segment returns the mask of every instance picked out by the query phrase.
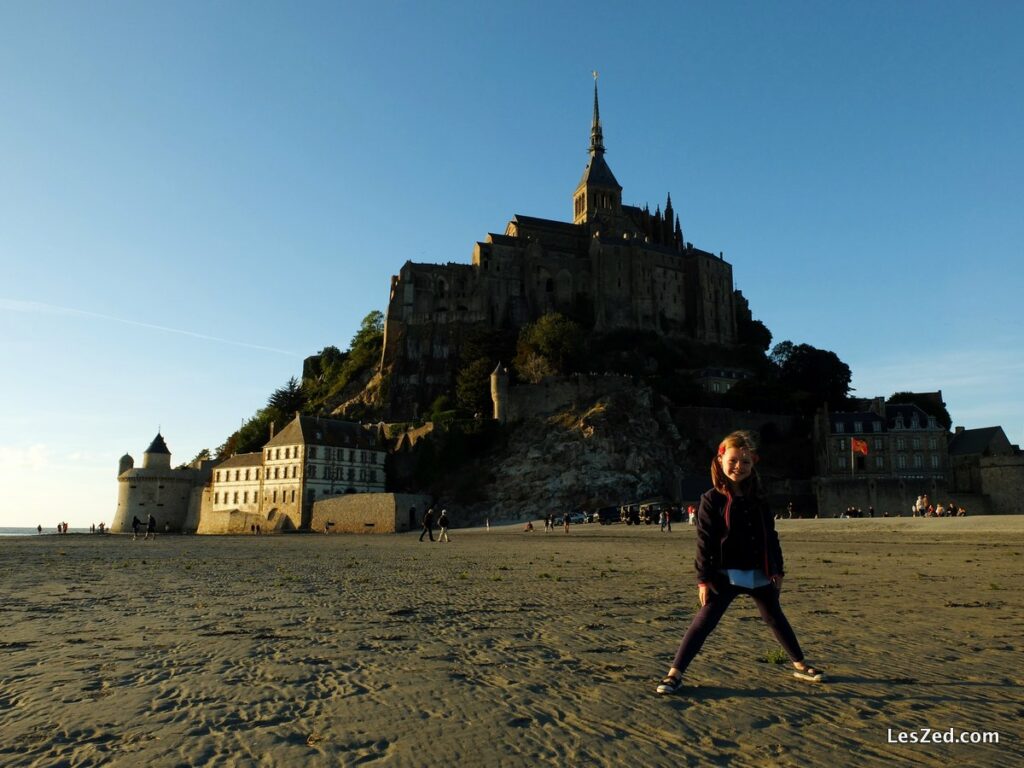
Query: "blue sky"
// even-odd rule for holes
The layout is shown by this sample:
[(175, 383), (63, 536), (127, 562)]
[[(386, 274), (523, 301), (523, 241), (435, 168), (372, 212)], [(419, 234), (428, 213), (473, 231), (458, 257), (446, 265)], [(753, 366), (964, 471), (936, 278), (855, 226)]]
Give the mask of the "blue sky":
[(406, 260), (469, 262), (472, 245), (519, 213), (567, 220), (588, 147), (593, 68), (599, 71), (606, 156), (630, 203), (657, 205), (670, 191), (687, 239), (733, 263), (736, 284), (775, 336), (832, 350), (851, 366), (858, 395), (942, 389), (955, 423), (976, 428), (1000, 423), (1014, 442), (1024, 442), (1024, 340), (1019, 302), (1024, 286), (1023, 5), (1012, 2), (553, 3), (231, 2), (10, 2), (0, 3), (0, 360), (0, 525), (109, 522), (116, 504), (116, 463), (126, 450), (138, 459), (160, 426), (177, 463), (218, 444), (324, 345), (346, 347), (364, 315), (386, 307), (390, 279)]

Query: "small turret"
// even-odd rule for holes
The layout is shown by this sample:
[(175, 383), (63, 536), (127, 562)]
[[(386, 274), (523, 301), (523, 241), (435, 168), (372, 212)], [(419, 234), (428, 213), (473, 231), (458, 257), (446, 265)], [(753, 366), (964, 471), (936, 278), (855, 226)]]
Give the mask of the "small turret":
[(127, 453), (120, 458), (118, 467), (118, 476), (119, 476), (134, 468), (134, 458), (129, 454)]
[(499, 362), (497, 366), (490, 376), (491, 390), (491, 394), (493, 406), (493, 418), (500, 423), (504, 424), (507, 420), (507, 411), (509, 380), (508, 369)]

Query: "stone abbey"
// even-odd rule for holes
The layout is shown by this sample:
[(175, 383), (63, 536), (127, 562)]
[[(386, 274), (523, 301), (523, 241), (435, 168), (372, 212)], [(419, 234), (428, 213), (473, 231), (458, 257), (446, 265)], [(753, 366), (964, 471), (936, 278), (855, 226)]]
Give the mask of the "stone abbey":
[(572, 196), (573, 220), (564, 222), (515, 214), (502, 234), (491, 234), (474, 246), (471, 264), (424, 264), (407, 261), (392, 279), (380, 373), (389, 381), (385, 413), (392, 420), (415, 418), (422, 406), (450, 390), (460, 364), (459, 351), (466, 336), (482, 328), (516, 330), (550, 312), (559, 312), (595, 333), (624, 329), (651, 331), (709, 344), (731, 345), (737, 342), (737, 320), (750, 317), (747, 301), (734, 289), (732, 267), (724, 258), (687, 243), (669, 195), (663, 211), (622, 204), (622, 188), (606, 162), (596, 81), (588, 163)]

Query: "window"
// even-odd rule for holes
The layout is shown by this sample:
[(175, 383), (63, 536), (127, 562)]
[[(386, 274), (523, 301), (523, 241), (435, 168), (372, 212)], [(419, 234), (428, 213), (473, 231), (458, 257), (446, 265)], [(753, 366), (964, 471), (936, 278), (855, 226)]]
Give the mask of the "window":
[(838, 450), (843, 453), (847, 448), (846, 439), (840, 439), (837, 441), (838, 445)]
[(277, 498), (277, 490), (275, 489), (272, 493), (272, 502), (276, 504)]
[(928, 427), (931, 429), (935, 429), (938, 427), (936, 417), (929, 415), (928, 418)]
[(884, 460), (882, 456), (875, 456), (875, 464), (876, 468), (880, 469), (884, 469)]
[(897, 456), (897, 464), (899, 469), (906, 469), (907, 464), (906, 463), (906, 457), (903, 453)]
[(278, 449), (275, 449), (275, 459), (280, 459), (280, 448), (276, 448)]
[(296, 499), (296, 493), (295, 489), (291, 489), (291, 502), (294, 503)]
[(929, 458), (931, 458), (931, 465), (933, 469), (938, 469), (940, 465), (940, 457), (937, 455), (933, 455)]
[(875, 438), (873, 441), (873, 447), (875, 451), (881, 451), (883, 448), (883, 442), (881, 438)]
[(236, 482), (240, 480), (240, 470), (236, 469), (235, 472), (235, 478), (234, 478)]
[(217, 504), (219, 503), (219, 492), (215, 492), (214, 499), (214, 503)]
[(317, 455), (317, 448), (314, 446), (310, 446), (307, 451), (307, 455), (309, 459), (315, 459)]
[(928, 441), (928, 446), (930, 450), (936, 450), (937, 446), (937, 439), (934, 437), (930, 437)]
[(216, 473), (216, 481), (219, 482), (221, 481), (221, 473), (222, 472), (218, 471)]
[(921, 440), (918, 436), (912, 439), (912, 448), (915, 450), (919, 450), (921, 447)]
[(257, 468), (255, 471), (255, 479), (258, 480), (260, 479), (260, 469)]
[(843, 455), (838, 458), (838, 464), (839, 468), (844, 469), (848, 466), (847, 456)]
[(308, 464), (306, 472), (307, 478), (312, 479), (316, 479), (317, 475), (316, 470), (316, 466), (312, 464)]
[(236, 490), (233, 494), (233, 503), (237, 504), (238, 502), (238, 493)]
[(873, 424), (873, 428), (874, 432), (878, 433), (882, 432), (882, 423), (879, 421), (874, 421)]
[(289, 460), (290, 456), (290, 449), (291, 448), (287, 447), (285, 449), (285, 453), (284, 458)]
[(248, 502), (248, 491), (243, 491), (243, 504), (247, 504)]
[(250, 471), (251, 470), (247, 469), (245, 471), (244, 478), (246, 481), (250, 480)]
[(914, 468), (923, 468), (923, 456), (919, 454), (914, 454)]
[(279, 477), (279, 467), (275, 467), (274, 470), (274, 479), (278, 479)]
[(351, 481), (352, 480), (354, 479), (354, 469), (350, 467), (349, 467), (347, 471), (347, 479)]
[(905, 450), (906, 445), (905, 444), (905, 438), (896, 438), (896, 450)]
[(841, 422), (836, 422), (834, 432), (841, 435), (844, 431), (844, 424)]
[(863, 432), (863, 423), (860, 421), (855, 421), (853, 428), (854, 432), (859, 433)]
[(348, 462), (352, 462), (356, 459), (354, 458), (355, 454), (354, 450), (350, 449), (348, 451)]

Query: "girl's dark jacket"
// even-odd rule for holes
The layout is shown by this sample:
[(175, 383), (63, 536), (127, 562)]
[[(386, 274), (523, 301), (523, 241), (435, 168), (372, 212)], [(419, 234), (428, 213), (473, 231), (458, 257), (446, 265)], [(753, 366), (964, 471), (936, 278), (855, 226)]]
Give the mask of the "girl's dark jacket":
[[(733, 496), (713, 488), (701, 496), (697, 518), (697, 553), (695, 563), (698, 583), (712, 583), (721, 580), (720, 571), (727, 568), (748, 568), (748, 565), (723, 561), (723, 545), (730, 535), (730, 513), (734, 500)], [(751, 497), (743, 497), (750, 505), (749, 509), (756, 519), (754, 525), (755, 530), (759, 529), (761, 535), (754, 537), (755, 556), (754, 560), (769, 578), (784, 575), (783, 557), (773, 517), (766, 503)]]

